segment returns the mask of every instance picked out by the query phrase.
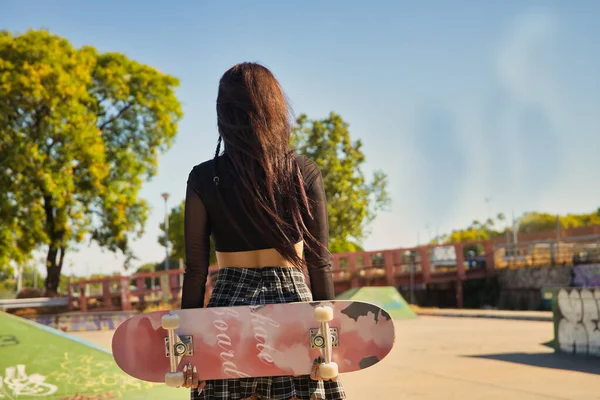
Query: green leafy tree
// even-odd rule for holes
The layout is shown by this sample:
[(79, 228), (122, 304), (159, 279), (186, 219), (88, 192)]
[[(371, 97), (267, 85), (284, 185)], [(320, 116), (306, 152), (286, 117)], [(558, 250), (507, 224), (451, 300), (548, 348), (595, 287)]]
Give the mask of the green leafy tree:
[(0, 266), (0, 282), (5, 280), (12, 279), (14, 276), (14, 269), (12, 266), (6, 265), (4, 266)]
[[(534, 212), (528, 212), (519, 217), (518, 233), (533, 233), (553, 231), (557, 229), (557, 217), (560, 229), (566, 229), (584, 227), (594, 225), (600, 225), (600, 216), (597, 210), (591, 213), (575, 214), (570, 214), (563, 216), (558, 216), (554, 214)], [(442, 242), (449, 243), (480, 241), (506, 235), (507, 230), (511, 231), (510, 226), (502, 229), (499, 226), (501, 222), (506, 220), (504, 214), (498, 214), (496, 221), (490, 220), (483, 224), (476, 220), (468, 228), (454, 230), (449, 234), (442, 236)]]
[(4, 266), (0, 265), (0, 299), (9, 298), (13, 298), (15, 294), (16, 290), (16, 281), (14, 278), (14, 269), (9, 265)]
[(22, 289), (30, 288), (34, 288), (41, 289), (43, 285), (43, 279), (40, 277), (35, 265), (31, 261), (24, 264), (20, 266), (19, 272), (21, 275), (21, 285)]
[(332, 112), (327, 118), (320, 120), (310, 120), (304, 113), (298, 117), (293, 134), (293, 144), (299, 152), (315, 161), (321, 170), (328, 203), (330, 234), (329, 248), (333, 252), (361, 251), (361, 244), (368, 234), (370, 225), (379, 211), (385, 210), (391, 203), (387, 188), (388, 183), (386, 174), (380, 171), (374, 172), (372, 180), (368, 182), (361, 169), (366, 159), (362, 149), (362, 140), (351, 141), (349, 126), (340, 115)]
[[(169, 242), (170, 256), (169, 258), (170, 268), (178, 268), (179, 264), (178, 260), (182, 259), (186, 261), (185, 253), (184, 230), (184, 223), (185, 201), (182, 201), (178, 206), (172, 208), (168, 216), (169, 222)], [(216, 264), (216, 256), (212, 236), (210, 239), (210, 264), (212, 265)], [(158, 239), (159, 244), (164, 247), (166, 234), (165, 223), (160, 223), (160, 228), (162, 232)]]
[[(524, 214), (519, 220), (520, 224), (519, 229), (519, 233), (527, 233), (549, 231), (557, 229), (557, 215), (555, 214), (532, 212)], [(596, 211), (590, 213), (576, 214), (569, 214), (562, 216), (558, 216), (559, 222), (561, 229), (565, 229), (578, 228), (587, 226), (600, 224), (600, 217)]]
[[(505, 220), (505, 216), (503, 213), (499, 213), (495, 219), (489, 218), (483, 223), (475, 219), (468, 228), (454, 230), (450, 233), (446, 235), (442, 235), (439, 239), (439, 242), (448, 244), (452, 243), (481, 241), (486, 240), (504, 235), (507, 228), (501, 229), (499, 224)], [(431, 242), (436, 244), (438, 241), (438, 237)]]
[(141, 235), (148, 211), (147, 203), (138, 196), (143, 181), (156, 173), (158, 155), (169, 148), (176, 135), (178, 122), (182, 115), (174, 90), (178, 83), (177, 79), (116, 53), (100, 53), (90, 46), (76, 49), (65, 39), (45, 31), (32, 30), (16, 37), (4, 31), (0, 35), (0, 179), (0, 264), (27, 259), (34, 249), (47, 246), (45, 291), (48, 296), (57, 294), (65, 254), (72, 243), (81, 242), (87, 237), (111, 251), (122, 251), (131, 261), (132, 255), (127, 242), (131, 235)]

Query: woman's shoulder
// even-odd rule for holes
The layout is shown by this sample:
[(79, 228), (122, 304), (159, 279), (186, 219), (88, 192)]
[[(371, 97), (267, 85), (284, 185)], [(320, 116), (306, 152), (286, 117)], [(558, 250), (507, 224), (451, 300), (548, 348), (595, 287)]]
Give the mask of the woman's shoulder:
[(296, 153), (295, 158), (301, 169), (302, 168), (308, 168), (306, 167), (313, 168), (318, 167), (314, 160), (302, 154), (297, 154)]
[(193, 166), (190, 172), (190, 175), (196, 176), (200, 176), (214, 173), (214, 169), (215, 161), (214, 159), (209, 159)]
[(204, 185), (207, 180), (212, 181), (214, 177), (215, 168), (214, 170), (215, 163), (215, 159), (209, 159), (193, 166), (188, 176), (187, 184), (191, 186), (199, 192)]
[(299, 166), (304, 179), (307, 184), (311, 184), (321, 173), (317, 163), (312, 159), (306, 156), (301, 154), (296, 154), (296, 160)]

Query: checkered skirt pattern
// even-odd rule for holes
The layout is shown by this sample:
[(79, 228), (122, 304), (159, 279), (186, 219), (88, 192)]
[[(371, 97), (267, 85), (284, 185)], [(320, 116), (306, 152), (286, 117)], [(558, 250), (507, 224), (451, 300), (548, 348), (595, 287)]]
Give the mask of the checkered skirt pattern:
[[(312, 301), (312, 295), (305, 281), (304, 275), (295, 268), (285, 267), (239, 268), (221, 268), (207, 307), (214, 307), (284, 303), (304, 301)], [(347, 398), (340, 380), (336, 382), (311, 380), (309, 375), (296, 377), (290, 376), (213, 380), (207, 381), (204, 389), (198, 394), (195, 389), (191, 389), (191, 400), (240, 400), (258, 393), (259, 399), (286, 400), (294, 398), (299, 400), (318, 399), (335, 400)]]

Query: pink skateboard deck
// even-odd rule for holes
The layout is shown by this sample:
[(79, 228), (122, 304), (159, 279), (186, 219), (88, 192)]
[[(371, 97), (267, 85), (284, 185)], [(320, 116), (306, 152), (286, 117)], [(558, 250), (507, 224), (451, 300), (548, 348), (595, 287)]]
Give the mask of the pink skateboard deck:
[(165, 375), (171, 371), (169, 351), (173, 351), (173, 346), (169, 345), (169, 331), (162, 327), (161, 318), (167, 314), (179, 315), (179, 327), (173, 330), (175, 341), (180, 343), (174, 350), (176, 370), (181, 371), (184, 365), (191, 361), (197, 368), (199, 380), (206, 380), (267, 376), (310, 375), (314, 360), (325, 355), (327, 344), (321, 340), (321, 323), (315, 319), (315, 307), (328, 306), (333, 309), (333, 319), (328, 322), (331, 335), (331, 361), (337, 363), (339, 373), (345, 373), (367, 368), (381, 361), (391, 350), (395, 341), (394, 325), (389, 313), (377, 306), (369, 303), (353, 301), (325, 301), (276, 304), (253, 306), (220, 307), (150, 312), (133, 317), (121, 324), (115, 332), (112, 342), (112, 350), (115, 361), (124, 372), (138, 379), (153, 382), (165, 382)]

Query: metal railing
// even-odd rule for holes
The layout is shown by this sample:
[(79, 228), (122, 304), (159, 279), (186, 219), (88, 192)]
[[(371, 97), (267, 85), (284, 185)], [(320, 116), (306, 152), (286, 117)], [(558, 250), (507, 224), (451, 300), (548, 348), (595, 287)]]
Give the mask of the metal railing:
[(512, 244), (514, 243), (503, 243), (495, 245), (494, 256), (494, 264), (496, 269), (509, 268), (538, 267), (555, 265), (568, 266), (572, 266), (581, 264), (600, 263), (600, 235), (594, 235), (576, 238), (570, 238), (559, 241), (540, 241)]
[(68, 297), (63, 297), (49, 298), (45, 297), (43, 298), (35, 298), (13, 299), (8, 299), (0, 300), (0, 310), (12, 309), (19, 308), (36, 308), (43, 307), (64, 306), (68, 306)]

